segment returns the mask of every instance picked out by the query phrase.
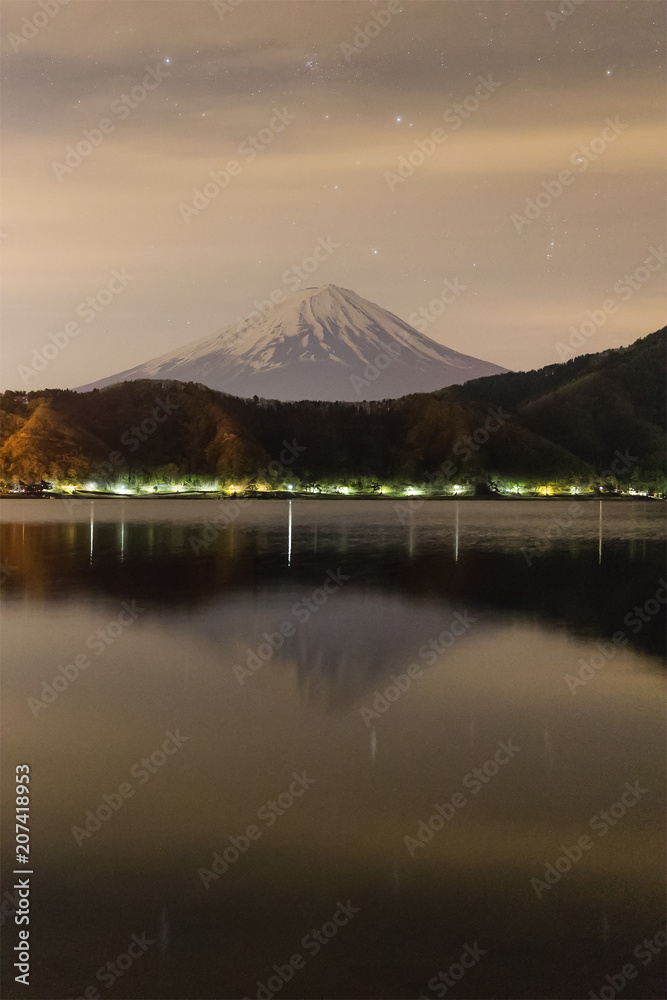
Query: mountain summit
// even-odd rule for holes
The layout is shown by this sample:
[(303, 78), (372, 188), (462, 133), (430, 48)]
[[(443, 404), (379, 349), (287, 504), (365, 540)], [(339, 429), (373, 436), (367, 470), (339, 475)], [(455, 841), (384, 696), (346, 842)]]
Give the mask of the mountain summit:
[(363, 399), (396, 398), (413, 392), (427, 392), (480, 377), (506, 372), (505, 368), (458, 353), (430, 339), (393, 314), (349, 290), (332, 285), (304, 289), (277, 306), (267, 302), (245, 322), (231, 325), (212, 337), (195, 342), (139, 366), (79, 388), (81, 392), (123, 381), (142, 379), (163, 379), (198, 382), (216, 390), (243, 397), (257, 396), (282, 400), (302, 400), (357, 401)]

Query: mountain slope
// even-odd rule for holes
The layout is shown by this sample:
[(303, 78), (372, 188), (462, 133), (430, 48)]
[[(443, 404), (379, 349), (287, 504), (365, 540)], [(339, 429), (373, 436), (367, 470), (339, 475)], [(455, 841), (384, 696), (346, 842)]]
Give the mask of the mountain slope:
[[(447, 491), (459, 483), (475, 489), (494, 482), (502, 488), (555, 486), (559, 489), (585, 488), (614, 471), (622, 485), (664, 491), (664, 418), (662, 409), (665, 330), (625, 348), (584, 357), (535, 372), (506, 374), (426, 394), (416, 393), (394, 400), (359, 402), (253, 400), (222, 394), (199, 384), (157, 380), (129, 381), (86, 393), (58, 390), (4, 392), (0, 420), (7, 438), (0, 475), (8, 479), (74, 478), (81, 482), (181, 483), (274, 484), (348, 486), (370, 490), (375, 482), (402, 490), (408, 486)], [(616, 457), (629, 452), (633, 459), (614, 469)]]
[(464, 403), (506, 407), (514, 416), (514, 421), (534, 433), (546, 437), (600, 469), (614, 454), (615, 449), (628, 450), (639, 467), (645, 470), (664, 470), (665, 398), (665, 362), (667, 343), (666, 327), (626, 347), (584, 356), (527, 373), (510, 373), (473, 382), (445, 390), (446, 394)]
[(92, 465), (106, 457), (108, 450), (103, 440), (69, 419), (52, 405), (46, 394), (37, 394), (33, 412), (24, 419), (14, 416), (16, 430), (4, 439), (0, 453), (0, 468), (4, 476), (36, 481), (42, 478), (57, 479), (76, 479), (85, 476)]
[(196, 342), (128, 370), (79, 388), (86, 391), (123, 381), (148, 378), (193, 381), (236, 396), (297, 400), (310, 399), (352, 401), (398, 397), (414, 392), (429, 392), (438, 388), (505, 371), (502, 367), (452, 351), (427, 337), (396, 316), (351, 291), (331, 285), (303, 290), (273, 309), (267, 317), (259, 317), (253, 325), (231, 325), (213, 337)]

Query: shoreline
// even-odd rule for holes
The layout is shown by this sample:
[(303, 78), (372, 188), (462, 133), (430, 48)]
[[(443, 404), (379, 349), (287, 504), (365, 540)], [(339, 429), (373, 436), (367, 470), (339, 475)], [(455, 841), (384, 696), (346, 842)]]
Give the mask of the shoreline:
[(62, 493), (46, 492), (40, 495), (32, 495), (21, 493), (0, 494), (0, 500), (126, 500), (130, 501), (147, 500), (190, 500), (209, 499), (234, 501), (239, 499), (266, 501), (291, 500), (295, 499), (317, 501), (337, 500), (343, 501), (424, 502), (503, 502), (556, 501), (560, 502), (583, 501), (633, 502), (638, 500), (664, 502), (667, 497), (651, 495), (632, 494), (560, 494), (546, 495), (525, 493), (520, 495), (503, 494), (483, 496), (468, 494), (453, 495), (447, 494), (438, 495), (402, 494), (380, 495), (363, 493), (348, 495), (338, 493), (328, 494), (316, 494), (297, 491), (274, 491), (270, 493), (229, 493), (215, 491), (132, 494), (88, 491), (79, 491), (72, 493)]

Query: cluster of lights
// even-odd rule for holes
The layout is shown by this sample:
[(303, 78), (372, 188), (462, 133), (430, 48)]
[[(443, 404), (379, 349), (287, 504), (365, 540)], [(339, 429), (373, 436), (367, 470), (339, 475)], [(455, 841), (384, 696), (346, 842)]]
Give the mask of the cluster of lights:
[[(124, 483), (113, 484), (109, 483), (101, 484), (88, 482), (83, 485), (68, 483), (53, 483), (56, 489), (69, 495), (83, 489), (88, 492), (128, 495), (163, 493), (196, 493), (222, 492), (232, 496), (250, 489), (257, 492), (265, 493), (286, 490), (292, 492), (296, 487), (292, 484), (275, 488), (265, 484), (252, 485), (242, 484), (231, 484), (223, 487), (214, 482), (208, 482), (196, 487), (182, 483), (169, 484), (161, 483), (134, 487)], [(323, 487), (312, 486), (302, 487), (306, 492), (322, 495), (330, 494), (349, 495), (360, 491), (348, 486), (332, 485)], [(390, 486), (383, 486), (373, 491), (382, 495), (401, 494), (409, 496), (422, 496), (425, 490), (412, 486), (394, 488)], [(553, 496), (560, 491), (550, 484), (537, 486), (535, 490), (538, 495)], [(648, 491), (629, 488), (624, 491), (618, 490), (630, 496), (645, 497), (657, 495)], [(516, 484), (507, 484), (504, 492), (512, 494), (522, 494), (526, 492), (526, 488)], [(588, 492), (577, 485), (568, 488), (564, 486), (560, 492), (577, 495)], [(453, 495), (460, 495), (466, 491), (463, 485), (457, 484), (452, 487)], [(610, 487), (600, 485), (599, 492), (614, 490)]]

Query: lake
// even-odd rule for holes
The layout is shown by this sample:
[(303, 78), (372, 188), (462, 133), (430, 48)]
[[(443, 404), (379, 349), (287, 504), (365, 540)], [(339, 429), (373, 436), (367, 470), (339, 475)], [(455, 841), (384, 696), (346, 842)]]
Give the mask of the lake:
[[(5, 975), (5, 997), (231, 998), (590, 997), (656, 998), (664, 995), (664, 510), (659, 502), (295, 500), (153, 500), (10, 500), (3, 503), (4, 802), (12, 795), (15, 764), (29, 763), (31, 779), (31, 985), (23, 988)], [(5, 874), (2, 914), (12, 913), (12, 874)], [(2, 947), (10, 954), (18, 929), (8, 920)], [(12, 813), (4, 806), (4, 843), (13, 842)]]

